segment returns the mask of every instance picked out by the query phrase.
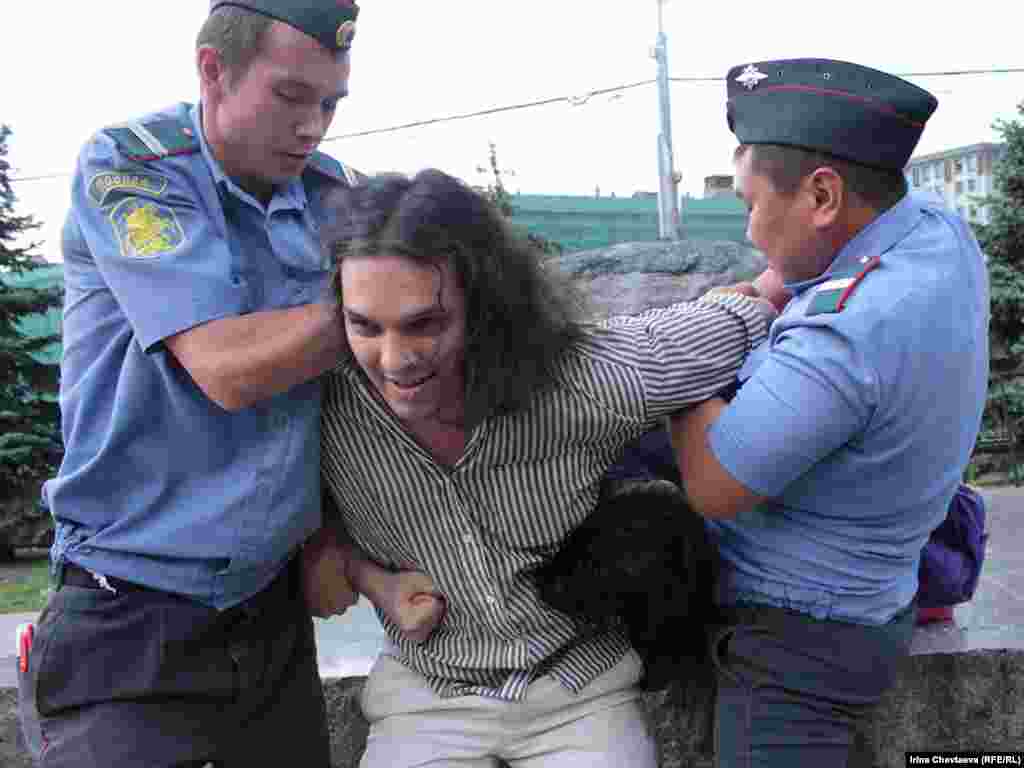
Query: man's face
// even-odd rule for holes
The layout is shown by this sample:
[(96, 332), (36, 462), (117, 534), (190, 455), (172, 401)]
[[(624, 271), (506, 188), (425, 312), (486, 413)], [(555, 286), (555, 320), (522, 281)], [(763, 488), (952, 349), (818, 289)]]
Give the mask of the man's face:
[(311, 37), (286, 24), (275, 22), (268, 29), (261, 49), (242, 76), (233, 79), (225, 72), (208, 88), (204, 103), (204, 128), (207, 140), (226, 173), (248, 189), (283, 183), (298, 176), (326, 133), (333, 119), (338, 101), (347, 95), (350, 66), (348, 54), (336, 57)]
[(814, 217), (815, 209), (815, 197), (807, 176), (792, 195), (779, 192), (769, 179), (752, 168), (752, 160), (755, 147), (743, 153), (736, 162), (736, 193), (747, 205), (749, 212), (747, 237), (765, 256), (769, 264), (787, 282), (807, 280), (820, 275), (831, 255), (819, 236)]
[(464, 297), (453, 269), (445, 259), (433, 264), (421, 264), (397, 255), (346, 257), (340, 272), (345, 327), (349, 345), (359, 365), (398, 418), (410, 423), (445, 417), (461, 407), (464, 391), (463, 367), (466, 332)]

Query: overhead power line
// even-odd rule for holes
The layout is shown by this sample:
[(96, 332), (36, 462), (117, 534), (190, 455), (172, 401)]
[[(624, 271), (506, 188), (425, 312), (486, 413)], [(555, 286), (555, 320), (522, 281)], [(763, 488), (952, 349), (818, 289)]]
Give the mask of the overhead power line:
[(587, 92), (581, 95), (553, 97), (529, 102), (485, 109), (472, 112), (416, 121), (389, 127), (337, 135), (325, 138), (323, 142), (360, 137), (447, 122), (466, 119), (562, 102), (568, 102), (574, 105), (582, 105), (591, 97), (609, 94), (655, 83), (655, 79), (650, 79), (631, 83)]
[[(426, 119), (385, 127), (329, 136), (323, 139), (322, 143), (394, 132), (414, 128), (481, 117), (564, 102), (577, 106), (585, 104), (590, 98), (616, 93), (656, 83), (654, 78), (590, 91), (581, 94), (560, 96)], [(900, 78), (921, 78), (1024, 73), (1024, 67), (896, 73)], [(70, 172), (22, 176), (9, 179), (11, 183), (28, 182), (71, 177)], [(726, 81), (725, 77), (688, 76), (684, 77), (669, 77), (671, 83), (720, 83)]]

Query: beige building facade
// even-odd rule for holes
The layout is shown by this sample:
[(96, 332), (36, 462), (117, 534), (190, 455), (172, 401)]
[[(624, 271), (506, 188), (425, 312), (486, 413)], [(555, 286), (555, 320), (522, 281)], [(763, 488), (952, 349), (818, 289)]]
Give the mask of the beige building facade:
[(941, 198), (948, 207), (957, 211), (968, 221), (987, 224), (989, 213), (980, 199), (992, 193), (994, 189), (993, 167), (1005, 155), (1006, 148), (1004, 144), (990, 143), (979, 143), (912, 158), (905, 168), (905, 175), (911, 190), (917, 193), (931, 194)]

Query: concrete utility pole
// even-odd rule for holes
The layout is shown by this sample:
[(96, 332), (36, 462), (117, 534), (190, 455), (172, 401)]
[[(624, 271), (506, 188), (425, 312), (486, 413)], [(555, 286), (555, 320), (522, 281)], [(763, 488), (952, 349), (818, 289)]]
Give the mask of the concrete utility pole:
[(667, 41), (663, 30), (662, 7), (665, 0), (656, 0), (658, 8), (658, 34), (657, 41), (652, 53), (657, 63), (657, 82), (659, 98), (659, 133), (657, 143), (659, 178), (658, 196), (659, 218), (659, 239), (678, 240), (680, 236), (680, 220), (678, 206), (678, 184), (681, 178), (675, 171), (673, 158), (667, 52)]

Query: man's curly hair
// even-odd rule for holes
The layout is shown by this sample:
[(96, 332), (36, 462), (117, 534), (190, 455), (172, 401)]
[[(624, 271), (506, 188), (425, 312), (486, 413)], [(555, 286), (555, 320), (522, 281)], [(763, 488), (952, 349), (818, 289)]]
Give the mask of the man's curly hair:
[(321, 240), (336, 263), (331, 283), (333, 298), (342, 306), (344, 299), (340, 268), (346, 258), (399, 255), (418, 263), (437, 265), (450, 260), (465, 296), (467, 339), (465, 353), (466, 409), (467, 427), (493, 414), (511, 412), (524, 407), (536, 391), (549, 381), (553, 364), (580, 335), (581, 302), (563, 273), (545, 267), (539, 251), (522, 232), (517, 231), (485, 197), (457, 179), (436, 169), (425, 169), (412, 178), (396, 173), (373, 176), (355, 188), (334, 190), (325, 200), (328, 223), (321, 228)]
[(701, 518), (691, 509), (681, 489), (670, 481), (658, 479), (607, 482), (597, 507), (568, 537), (554, 557), (534, 573), (541, 598), (548, 604), (574, 618), (586, 632), (622, 628), (645, 663), (645, 688), (662, 689), (675, 680), (690, 680), (707, 661), (706, 628), (721, 621), (713, 600), (719, 562), (716, 548)]

